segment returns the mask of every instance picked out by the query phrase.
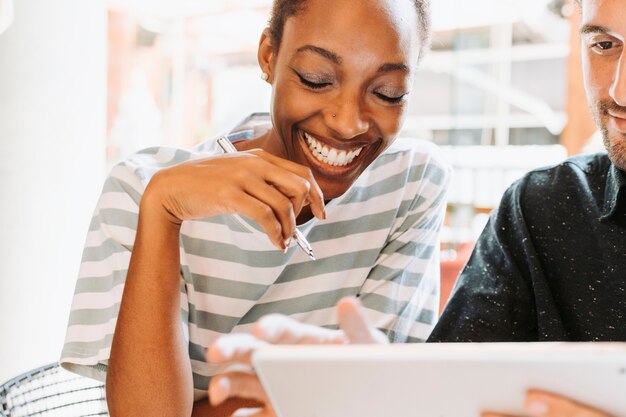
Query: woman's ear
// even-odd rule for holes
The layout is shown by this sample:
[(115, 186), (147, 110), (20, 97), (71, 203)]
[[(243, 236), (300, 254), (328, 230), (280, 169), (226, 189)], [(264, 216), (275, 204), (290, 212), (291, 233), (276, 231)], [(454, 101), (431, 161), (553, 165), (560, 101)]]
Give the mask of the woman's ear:
[(273, 69), (275, 57), (275, 53), (270, 32), (268, 27), (263, 32), (260, 38), (258, 50), (258, 62), (262, 72), (262, 78), (266, 81), (271, 84), (273, 77)]

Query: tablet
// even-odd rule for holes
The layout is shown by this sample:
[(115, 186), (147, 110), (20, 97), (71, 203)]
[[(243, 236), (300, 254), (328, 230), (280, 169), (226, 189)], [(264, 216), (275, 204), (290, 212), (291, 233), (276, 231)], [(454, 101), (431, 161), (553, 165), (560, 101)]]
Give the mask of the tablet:
[(479, 417), (482, 411), (495, 411), (512, 415), (523, 415), (523, 404), (526, 391), (531, 388), (541, 389), (570, 397), (619, 417), (626, 417), (626, 343), (524, 343), (520, 344), (426, 344), (313, 346), (269, 346), (256, 351), (253, 357), (253, 363), (279, 417)]

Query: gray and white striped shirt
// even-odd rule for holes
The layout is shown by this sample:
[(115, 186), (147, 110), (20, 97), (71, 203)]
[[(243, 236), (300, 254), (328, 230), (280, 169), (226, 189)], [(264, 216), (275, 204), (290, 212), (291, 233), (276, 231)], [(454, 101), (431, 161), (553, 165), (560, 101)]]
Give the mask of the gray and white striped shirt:
[[(373, 323), (387, 334), (392, 342), (418, 342), (427, 339), (437, 317), (439, 298), (439, 234), (445, 211), (445, 196), (451, 171), (434, 145), (414, 139), (398, 139), (368, 167), (346, 193), (326, 206), (327, 220), (313, 219), (298, 227), (313, 247), (317, 260), (313, 262), (293, 244), (285, 255), (275, 248), (257, 224), (239, 215), (220, 215), (200, 220), (184, 222), (181, 231), (181, 319), (184, 325), (193, 372), (197, 398), (205, 395), (209, 378), (221, 369), (205, 363), (204, 350), (222, 334), (249, 331), (256, 320), (267, 313), (281, 313), (313, 325), (336, 328), (335, 303), (346, 295), (358, 295)], [(115, 167), (106, 181), (88, 232), (71, 311), (61, 362), (65, 368), (84, 375), (103, 380), (137, 226), (139, 202), (149, 180), (158, 170), (193, 159), (222, 154), (213, 139), (193, 149), (151, 148), (135, 154)], [(252, 130), (236, 129), (230, 139), (254, 135)]]

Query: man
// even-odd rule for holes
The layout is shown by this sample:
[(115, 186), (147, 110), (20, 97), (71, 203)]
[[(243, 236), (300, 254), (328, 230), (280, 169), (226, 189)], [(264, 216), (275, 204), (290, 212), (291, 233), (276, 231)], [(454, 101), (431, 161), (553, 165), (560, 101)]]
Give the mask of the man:
[[(582, 53), (586, 91), (596, 121), (603, 135), (608, 154), (574, 157), (557, 166), (531, 172), (507, 191), (498, 210), (493, 213), (466, 268), (460, 276), (456, 289), (429, 341), (626, 341), (626, 168), (626, 18), (626, 3), (622, 0), (582, 0)], [(549, 393), (529, 391), (526, 401), (527, 415), (534, 417), (602, 417), (606, 414), (589, 406)], [(274, 316), (256, 326), (255, 336), (271, 343), (332, 340), (332, 334), (318, 335), (318, 331)], [(212, 402), (219, 403), (233, 397), (253, 398), (262, 404), (269, 404), (256, 378), (227, 375), (214, 378), (210, 387)], [(377, 342), (379, 334), (369, 326), (355, 301), (345, 300), (338, 307), (343, 338), (353, 342)], [(209, 350), (209, 359), (214, 362), (237, 360), (245, 362), (251, 351), (262, 341), (250, 339), (239, 344), (224, 340)], [(269, 406), (259, 415), (270, 416), (274, 413)]]
[(596, 122), (601, 131), (608, 154), (587, 155), (572, 158), (557, 166), (532, 171), (507, 190), (498, 209), (493, 213), (466, 267), (460, 276), (454, 293), (429, 340), (434, 341), (626, 341), (626, 158), (626, 54), (623, 49), (626, 38), (626, 3), (619, 0), (583, 0), (581, 33), (583, 68), (586, 92)]

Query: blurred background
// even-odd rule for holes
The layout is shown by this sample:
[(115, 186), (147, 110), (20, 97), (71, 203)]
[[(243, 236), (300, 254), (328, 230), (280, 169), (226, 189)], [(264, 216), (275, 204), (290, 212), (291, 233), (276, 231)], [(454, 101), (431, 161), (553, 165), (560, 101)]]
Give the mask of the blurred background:
[[(268, 111), (270, 88), (261, 80), (255, 57), (258, 39), (268, 19), (272, 0), (0, 0), (0, 65), (0, 193), (3, 203), (0, 208), (0, 382), (36, 366), (57, 360), (60, 353), (83, 244), (92, 211), (108, 169), (120, 159), (144, 147), (159, 145), (189, 147), (231, 126), (252, 111)], [(579, 11), (566, 0), (433, 0), (434, 42), (415, 81), (409, 115), (402, 136), (427, 139), (443, 147), (455, 170), (442, 244), (442, 305), (491, 209), (496, 206), (505, 188), (529, 169), (558, 162), (570, 155), (603, 149), (587, 108), (582, 85), (577, 32)]]

